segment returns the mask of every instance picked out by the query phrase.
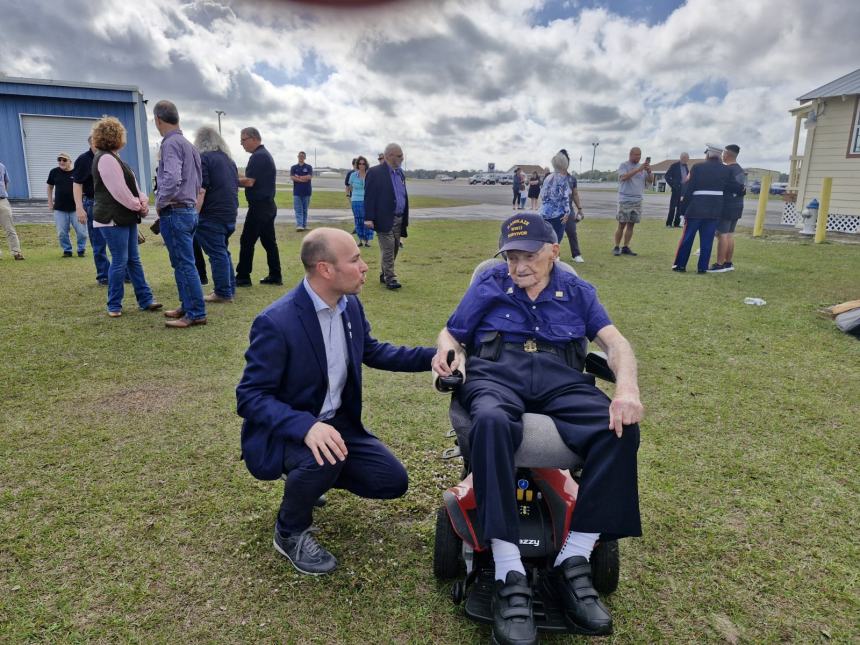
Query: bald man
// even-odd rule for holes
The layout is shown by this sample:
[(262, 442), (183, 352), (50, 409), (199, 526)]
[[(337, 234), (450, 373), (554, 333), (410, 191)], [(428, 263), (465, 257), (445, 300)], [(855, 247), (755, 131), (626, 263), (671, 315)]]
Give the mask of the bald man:
[(237, 389), (238, 414), (244, 419), (241, 440), (243, 457), (250, 473), (259, 479), (274, 480), (286, 475), (283, 498), (274, 531), (274, 548), (302, 573), (319, 575), (333, 571), (337, 559), (314, 539), (312, 526), (313, 504), (330, 488), (342, 488), (365, 498), (390, 499), (402, 496), (408, 488), (407, 471), (387, 447), (362, 425), (362, 364), (390, 371), (417, 372), (429, 370), (435, 349), (398, 347), (373, 339), (358, 294), (365, 283), (368, 268), (352, 236), (341, 230), (321, 227), (306, 235), (300, 250), (306, 276), (293, 290), (266, 308), (252, 323), (244, 373)]

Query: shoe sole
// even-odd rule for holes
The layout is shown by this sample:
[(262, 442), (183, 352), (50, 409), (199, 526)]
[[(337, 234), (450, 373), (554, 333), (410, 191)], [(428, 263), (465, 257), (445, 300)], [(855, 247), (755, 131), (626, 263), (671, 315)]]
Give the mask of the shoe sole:
[(609, 635), (613, 633), (612, 625), (610, 624), (608, 628), (603, 628), (596, 630), (583, 627), (578, 624), (574, 621), (565, 613), (564, 617), (565, 623), (568, 629), (569, 633), (581, 635), (594, 636)]
[(300, 573), (305, 575), (318, 576), (326, 575), (332, 571), (334, 571), (334, 567), (332, 570), (325, 572), (310, 572), (299, 568), (296, 564), (286, 552), (279, 546), (273, 537), (273, 545), (276, 551), (288, 560), (293, 567)]

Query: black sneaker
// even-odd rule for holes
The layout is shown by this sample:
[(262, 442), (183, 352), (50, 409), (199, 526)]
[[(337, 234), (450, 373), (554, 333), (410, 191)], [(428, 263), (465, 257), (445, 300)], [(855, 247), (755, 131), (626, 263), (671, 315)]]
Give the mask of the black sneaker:
[(77, 254), (78, 257), (85, 257), (85, 251), (78, 251)]
[(64, 251), (62, 257), (65, 258), (69, 258), (73, 257), (73, 253), (70, 251)]
[(510, 571), (507, 575), (505, 582), (495, 581), (494, 592), (491, 601), (493, 617), (492, 643), (500, 645), (523, 645), (537, 643), (537, 632), (532, 609), (532, 590), (525, 575), (516, 571)]
[(597, 591), (593, 587), (591, 576), (591, 566), (586, 558), (581, 556), (571, 556), (552, 569), (552, 574), (556, 588), (565, 608), (565, 620), (569, 630), (575, 633), (589, 635), (605, 635), (612, 633), (612, 617), (599, 599)]
[(393, 281), (386, 283), (386, 288), (390, 290), (396, 290), (401, 288), (402, 286), (398, 281), (394, 280)]
[(384, 273), (380, 273), (379, 278), (380, 283), (384, 284), (385, 282), (385, 280)]
[(237, 287), (251, 287), (252, 285), (250, 278), (237, 278), (235, 283)]
[(300, 573), (311, 575), (322, 575), (332, 571), (337, 567), (337, 562), (334, 556), (318, 543), (312, 534), (318, 532), (317, 528), (311, 527), (296, 535), (289, 535), (281, 533), (276, 527), (274, 532), (273, 545), (276, 551), (287, 558)]
[(615, 245), (612, 252), (613, 256), (619, 256), (621, 255), (621, 251), (620, 247), (616, 246)]
[(260, 280), (260, 284), (269, 285), (279, 285), (277, 286), (283, 285), (283, 280), (279, 278), (275, 278), (268, 276)]
[(624, 255), (637, 256), (638, 254), (632, 251), (628, 246), (625, 246), (621, 248), (621, 254)]
[(201, 285), (208, 285), (209, 283), (208, 277), (201, 277), (200, 280)]
[(97, 281), (99, 286), (108, 286), (109, 282), (107, 279), (102, 279)]
[(732, 262), (725, 262), (723, 266), (724, 271), (728, 272), (729, 271), (733, 271), (734, 267)]
[(682, 272), (680, 273), (686, 272), (686, 268), (682, 266), (673, 266), (672, 269), (672, 271), (677, 272)]

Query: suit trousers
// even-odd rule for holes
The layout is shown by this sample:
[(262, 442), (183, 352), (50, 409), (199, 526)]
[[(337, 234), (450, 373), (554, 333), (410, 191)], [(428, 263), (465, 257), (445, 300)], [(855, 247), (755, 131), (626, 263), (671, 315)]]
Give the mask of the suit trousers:
[(458, 398), (471, 415), (470, 454), (477, 505), (478, 526), (484, 540), (500, 539), (517, 544), (519, 539), (514, 456), (523, 438), (522, 416), (524, 412), (542, 413), (552, 417), (565, 444), (584, 459), (584, 464), (571, 530), (598, 533), (607, 539), (641, 535), (638, 495), (636, 456), (639, 444), (639, 428), (637, 424), (625, 426), (620, 440), (609, 428), (609, 398), (594, 385), (594, 377), (570, 368), (560, 357), (544, 352), (529, 353), (505, 349), (496, 362), (472, 356), (469, 362), (469, 377), (458, 392)]
[(572, 257), (576, 257), (581, 255), (581, 251), (579, 246), (577, 228), (577, 223), (574, 212), (571, 212), (570, 216), (569, 216), (564, 229), (568, 239)]
[(666, 226), (680, 226), (680, 220), (682, 213), (680, 203), (681, 203), (682, 189), (672, 190), (670, 200), (669, 210), (666, 221)]
[(239, 262), (236, 268), (236, 280), (249, 280), (252, 270), (255, 244), (259, 238), (267, 254), (268, 270), (268, 277), (278, 280), (282, 279), (281, 267), (276, 239), (274, 223), (277, 213), (277, 208), (274, 199), (264, 201), (254, 201), (248, 202), (248, 209), (242, 233), (240, 237), (240, 253)]
[(686, 217), (681, 240), (676, 254), (675, 265), (686, 268), (692, 249), (693, 244), (697, 231), (699, 235), (700, 251), (697, 268), (699, 272), (706, 271), (708, 267), (718, 220), (714, 219), (692, 219)]
[(391, 230), (387, 232), (377, 232), (378, 242), (380, 248), (381, 258), (381, 267), (384, 281), (386, 284), (397, 281), (397, 276), (395, 270), (395, 262), (399, 251), (401, 232), (402, 216), (394, 216)]
[(361, 497), (373, 499), (392, 499), (400, 497), (406, 493), (408, 486), (408, 476), (405, 468), (381, 441), (339, 414), (334, 418), (325, 422), (335, 427), (340, 433), (347, 447), (348, 455), (344, 461), (338, 461), (333, 465), (324, 459), (324, 466), (318, 465), (310, 449), (303, 443), (287, 442), (284, 454), (284, 470), (287, 476), (276, 526), (283, 533), (296, 534), (311, 526), (314, 504), (318, 497), (332, 488), (345, 489)]

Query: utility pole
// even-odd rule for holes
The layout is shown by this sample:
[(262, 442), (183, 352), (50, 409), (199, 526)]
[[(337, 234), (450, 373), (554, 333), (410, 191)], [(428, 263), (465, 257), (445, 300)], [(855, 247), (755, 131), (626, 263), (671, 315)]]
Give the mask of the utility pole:
[(226, 114), (226, 112), (222, 110), (215, 110), (216, 115), (217, 113), (218, 121), (218, 126), (219, 136), (221, 133), (221, 117)]
[(590, 179), (593, 181), (594, 179), (594, 167), (596, 154), (596, 150), (599, 145), (599, 142), (592, 142), (593, 150), (593, 154)]

